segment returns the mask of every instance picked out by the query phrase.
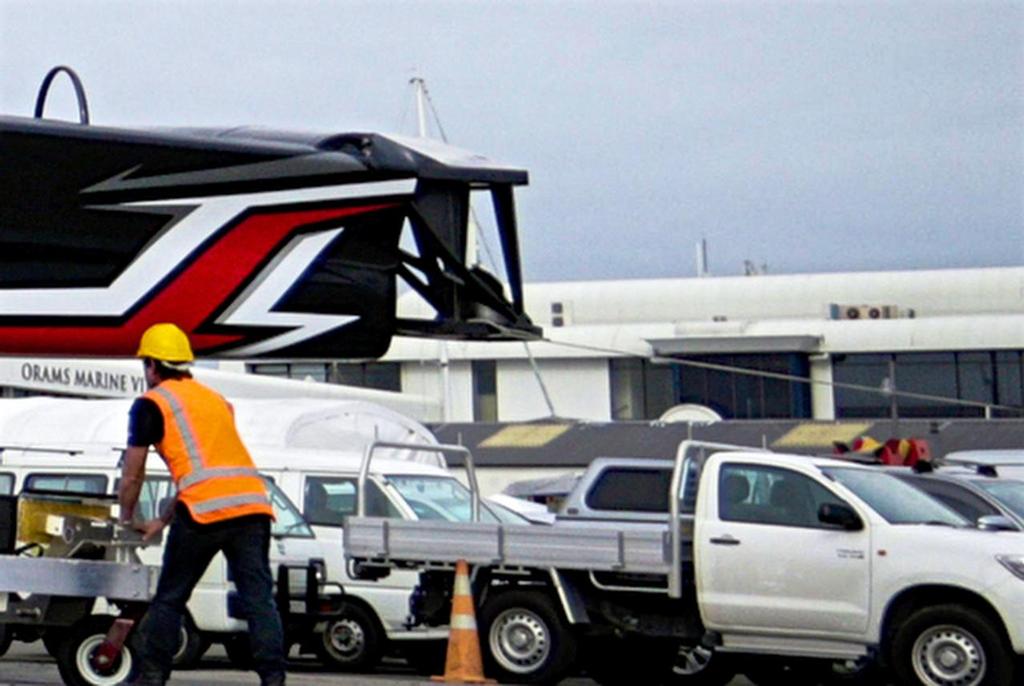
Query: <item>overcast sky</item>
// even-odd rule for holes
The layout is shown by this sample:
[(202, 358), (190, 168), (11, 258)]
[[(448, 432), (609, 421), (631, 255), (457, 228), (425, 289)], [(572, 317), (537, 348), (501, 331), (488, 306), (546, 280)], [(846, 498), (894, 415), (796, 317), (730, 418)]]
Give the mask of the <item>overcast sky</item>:
[[(85, 82), (93, 123), (107, 125), (256, 125), (326, 131), (371, 130), (414, 133), (411, 75), (424, 77), (449, 142), (529, 170), (532, 182), (518, 192), (525, 275), (531, 281), (694, 275), (695, 244), (706, 237), (712, 274), (738, 274), (748, 259), (776, 273), (1024, 264), (1024, 2), (495, 2), (340, 2), (0, 0), (0, 113), (30, 116), (41, 79), (56, 63), (74, 66)], [(74, 118), (72, 91), (64, 82), (53, 90), (47, 114)]]

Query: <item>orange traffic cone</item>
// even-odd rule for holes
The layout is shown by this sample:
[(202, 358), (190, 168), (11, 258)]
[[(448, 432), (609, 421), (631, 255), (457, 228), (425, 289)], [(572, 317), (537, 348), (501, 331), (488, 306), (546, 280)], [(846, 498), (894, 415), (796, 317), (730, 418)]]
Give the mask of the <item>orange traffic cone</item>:
[(433, 676), (431, 680), (446, 683), (495, 684), (495, 680), (484, 678), (482, 660), (469, 578), (468, 563), (464, 560), (459, 560), (456, 564), (456, 569), (445, 671), (444, 676)]

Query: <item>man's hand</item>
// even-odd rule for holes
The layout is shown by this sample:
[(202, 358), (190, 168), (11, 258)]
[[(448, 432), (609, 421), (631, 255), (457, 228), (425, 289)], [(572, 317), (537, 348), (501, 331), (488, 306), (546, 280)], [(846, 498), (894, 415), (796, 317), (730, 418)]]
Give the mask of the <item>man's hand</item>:
[(166, 526), (167, 522), (160, 518), (156, 518), (142, 523), (136, 526), (135, 529), (143, 534), (142, 539), (145, 542), (155, 538), (163, 529)]

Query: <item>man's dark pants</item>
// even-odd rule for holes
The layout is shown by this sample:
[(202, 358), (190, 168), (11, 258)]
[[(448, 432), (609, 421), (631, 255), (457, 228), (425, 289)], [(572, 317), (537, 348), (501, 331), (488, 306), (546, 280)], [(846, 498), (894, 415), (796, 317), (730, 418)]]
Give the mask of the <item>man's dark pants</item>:
[(226, 557), (229, 571), (238, 591), (248, 623), (254, 666), (264, 684), (283, 684), (285, 665), (283, 630), (273, 597), (273, 582), (269, 567), (270, 518), (262, 515), (247, 516), (206, 525), (193, 522), (185, 505), (179, 503), (166, 540), (162, 568), (155, 597), (140, 627), (141, 658), (140, 685), (162, 684), (169, 678), (173, 656), (178, 647), (182, 618), (188, 599), (216, 553), (222, 551)]

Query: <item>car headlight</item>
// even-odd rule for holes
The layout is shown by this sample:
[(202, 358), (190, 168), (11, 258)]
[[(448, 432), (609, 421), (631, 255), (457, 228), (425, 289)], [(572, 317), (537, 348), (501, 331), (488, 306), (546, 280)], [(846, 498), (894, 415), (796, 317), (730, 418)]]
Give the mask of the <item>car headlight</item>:
[(1024, 555), (997, 555), (996, 559), (1013, 574), (1019, 578), (1024, 580)]

